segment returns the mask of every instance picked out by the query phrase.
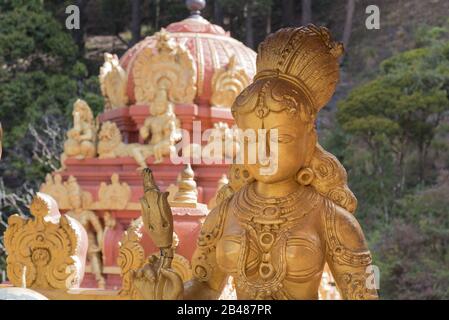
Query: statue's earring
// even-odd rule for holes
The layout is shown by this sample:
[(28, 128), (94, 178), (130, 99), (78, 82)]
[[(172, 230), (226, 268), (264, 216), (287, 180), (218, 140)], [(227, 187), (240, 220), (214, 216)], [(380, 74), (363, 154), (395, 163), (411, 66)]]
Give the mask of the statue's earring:
[(310, 168), (306, 167), (299, 170), (299, 171), (296, 176), (296, 179), (299, 184), (304, 185), (310, 185), (312, 182), (315, 176), (313, 170)]

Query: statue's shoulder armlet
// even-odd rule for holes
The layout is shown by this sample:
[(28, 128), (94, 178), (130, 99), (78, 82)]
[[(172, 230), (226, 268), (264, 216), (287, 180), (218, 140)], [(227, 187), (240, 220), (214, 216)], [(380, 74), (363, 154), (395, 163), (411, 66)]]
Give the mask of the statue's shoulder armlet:
[(347, 265), (356, 267), (369, 265), (372, 261), (371, 255), (369, 250), (362, 230), (357, 220), (352, 214), (328, 200), (325, 200), (325, 208), (323, 216), (323, 224), (325, 236), (327, 254), (329, 255), (333, 262), (343, 265)]
[(205, 247), (214, 246), (220, 238), (223, 231), (226, 215), (228, 209), (229, 199), (226, 199), (215, 208), (209, 213), (204, 222), (199, 235), (197, 243), (198, 247)]
[(216, 260), (215, 253), (216, 245), (222, 234), (228, 209), (229, 199), (226, 199), (210, 212), (205, 221), (201, 229), (197, 242), (197, 248), (192, 258), (192, 269), (194, 277), (202, 281), (208, 281), (212, 275), (214, 270), (216, 267)]

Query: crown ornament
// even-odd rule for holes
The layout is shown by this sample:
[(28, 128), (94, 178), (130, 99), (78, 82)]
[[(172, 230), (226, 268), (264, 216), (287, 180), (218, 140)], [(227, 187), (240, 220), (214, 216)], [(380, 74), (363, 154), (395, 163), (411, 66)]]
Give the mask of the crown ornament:
[[(334, 93), (339, 77), (339, 58), (344, 51), (342, 43), (332, 41), (328, 28), (309, 25), (297, 28), (284, 28), (267, 37), (258, 47), (257, 64), (257, 73), (254, 79), (254, 85), (259, 80), (272, 81), (278, 79), (288, 82), (307, 102), (307, 108), (311, 108), (308, 113), (315, 114), (326, 105)], [(294, 113), (292, 106), (297, 104), (287, 98), (283, 103), (290, 112)], [(266, 112), (260, 111), (260, 115), (266, 115)]]

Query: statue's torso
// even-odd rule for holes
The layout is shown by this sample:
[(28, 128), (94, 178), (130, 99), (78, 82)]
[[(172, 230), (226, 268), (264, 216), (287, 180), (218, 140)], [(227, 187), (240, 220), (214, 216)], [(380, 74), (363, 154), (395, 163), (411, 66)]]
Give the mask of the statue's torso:
[(169, 126), (168, 123), (174, 120), (172, 116), (165, 114), (163, 114), (153, 118), (152, 119), (150, 126), (150, 130), (152, 135), (151, 138), (151, 144), (156, 144), (169, 137), (169, 132), (166, 132), (166, 130)]
[(238, 299), (317, 299), (319, 286), (325, 261), (324, 255), (325, 246), (320, 235), (320, 196), (311, 189), (306, 189), (291, 196), (289, 200), (278, 202), (273, 198), (263, 204), (251, 189), (250, 185), (237, 192), (229, 204), (221, 238), (217, 243), (217, 263), (222, 270), (234, 277)]

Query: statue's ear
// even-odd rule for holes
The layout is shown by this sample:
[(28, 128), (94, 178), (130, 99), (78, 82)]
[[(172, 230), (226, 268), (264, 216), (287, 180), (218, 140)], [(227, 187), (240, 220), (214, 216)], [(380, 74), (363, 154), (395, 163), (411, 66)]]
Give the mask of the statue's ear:
[(316, 130), (317, 129), (313, 128), (309, 138), (307, 142), (307, 147), (308, 153), (307, 151), (306, 165), (309, 165), (313, 158), (315, 152), (315, 148), (318, 142), (318, 138), (317, 135)]

